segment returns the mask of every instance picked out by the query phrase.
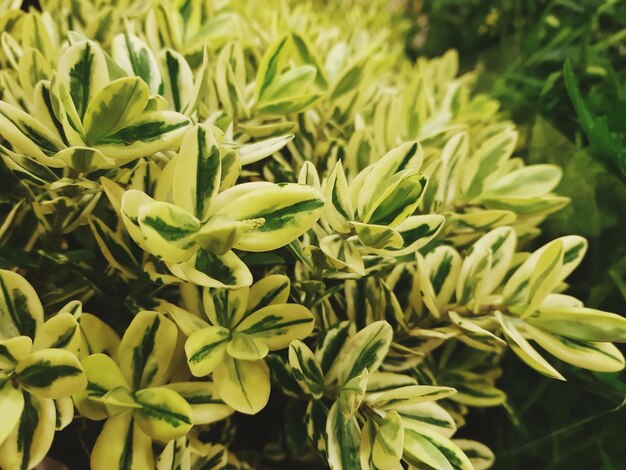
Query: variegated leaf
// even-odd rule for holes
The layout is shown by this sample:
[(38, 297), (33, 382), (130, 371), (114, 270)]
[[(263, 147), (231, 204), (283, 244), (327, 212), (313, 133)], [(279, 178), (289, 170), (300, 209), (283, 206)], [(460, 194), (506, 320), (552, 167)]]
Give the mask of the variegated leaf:
[(200, 377), (204, 376), (210, 373), (223, 362), (226, 353), (226, 349), (231, 337), (230, 331), (220, 326), (209, 326), (195, 332), (189, 336), (185, 344), (185, 350), (189, 366), (193, 375)]
[(43, 308), (35, 291), (28, 281), (18, 274), (11, 271), (0, 269), (0, 338), (9, 338), (20, 335), (28, 336), (34, 338), (38, 329), (43, 323)]
[(118, 352), (120, 369), (133, 390), (137, 390), (152, 386), (159, 385), (165, 382), (168, 368), (173, 354), (173, 350), (176, 343), (177, 332), (175, 324), (160, 313), (149, 311), (141, 311), (135, 317), (127, 329), (121, 341)]
[(60, 312), (45, 322), (39, 330), (34, 340), (33, 347), (34, 351), (50, 348), (57, 348), (64, 349), (77, 356), (81, 345), (81, 336), (78, 322), (74, 316), (67, 312)]
[(175, 391), (169, 388), (161, 387), (153, 387), (138, 391), (135, 395), (135, 400), (141, 407), (134, 412), (137, 425), (149, 436), (160, 441), (165, 442), (184, 436), (192, 428), (192, 409), (189, 403)]
[(25, 392), (23, 396), (23, 409), (19, 422), (12, 429), (0, 447), (0, 468), (7, 469), (27, 469), (36, 467), (47, 455), (52, 443), (55, 431), (55, 408), (53, 399), (39, 397)]
[(348, 470), (360, 468), (359, 457), (359, 444), (360, 430), (355, 416), (346, 417), (342, 412), (337, 401), (331, 408), (326, 421), (327, 457), (331, 470)]
[(149, 87), (151, 94), (161, 94), (163, 88), (161, 75), (157, 61), (152, 52), (143, 41), (134, 34), (125, 33), (117, 35), (113, 39), (111, 45), (112, 56), (116, 63), (130, 76), (136, 76), (141, 78)]
[(324, 391), (324, 377), (320, 367), (312, 351), (301, 340), (293, 340), (289, 347), (289, 364), (292, 370), (292, 374), (304, 392), (308, 395), (316, 399), (322, 398)]
[(377, 468), (382, 469), (390, 469), (399, 464), (403, 452), (404, 436), (404, 426), (401, 417), (397, 412), (392, 410), (386, 413), (385, 417), (380, 424), (375, 438), (372, 455), (372, 459)]
[(224, 360), (213, 372), (213, 377), (219, 396), (227, 405), (244, 414), (255, 414), (265, 407), (269, 399), (270, 391), (270, 381), (269, 370), (264, 361), (247, 361), (237, 360), (226, 356)]
[(167, 387), (175, 391), (183, 397), (191, 406), (191, 410), (192, 420), (194, 425), (200, 425), (213, 423), (224, 419), (233, 414), (235, 410), (223, 402), (217, 394), (214, 382), (179, 382), (167, 385)]
[(91, 470), (102, 470), (121, 469), (128, 470), (143, 470), (154, 467), (154, 459), (152, 449), (152, 443), (150, 437), (145, 434), (138, 425), (132, 413), (124, 413), (107, 420), (92, 450), (90, 462)]
[(3, 422), (0, 428), (0, 447), (20, 422), (25, 401), (23, 393), (19, 388), (15, 388), (10, 377), (3, 373), (0, 373), (0, 414), (3, 418)]
[(234, 247), (246, 251), (270, 251), (286, 245), (303, 234), (319, 219), (324, 207), (324, 198), (318, 191), (311, 187), (290, 183), (263, 186), (236, 196), (226, 204), (218, 208), (216, 213), (227, 215), (236, 221), (250, 221), (249, 229), (239, 237)]
[(606, 342), (607, 341), (626, 342), (626, 319), (620, 315), (589, 308), (581, 307), (551, 307), (547, 308), (540, 308), (533, 314), (526, 319), (528, 323), (555, 334), (582, 340)]
[(80, 392), (87, 384), (86, 376), (78, 359), (73, 353), (62, 349), (42, 349), (31, 354), (20, 362), (15, 370), (20, 379), (21, 386), (32, 394), (45, 398), (60, 398)]
[(314, 324), (314, 318), (311, 312), (304, 306), (297, 304), (273, 304), (258, 310), (245, 317), (235, 328), (235, 332), (244, 333), (254, 340), (264, 344), (272, 351), (286, 348), (292, 340), (307, 338), (312, 331)]

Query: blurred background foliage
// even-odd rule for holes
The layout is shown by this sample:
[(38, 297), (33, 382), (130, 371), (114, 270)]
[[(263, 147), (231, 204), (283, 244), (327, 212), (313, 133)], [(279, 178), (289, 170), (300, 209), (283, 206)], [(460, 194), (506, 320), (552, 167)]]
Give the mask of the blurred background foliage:
[[(571, 282), (570, 291), (586, 301), (588, 306), (626, 313), (626, 1), (620, 0), (494, 0), (409, 0), (392, 3), (397, 11), (403, 11), (410, 25), (406, 37), (406, 52), (412, 58), (438, 56), (452, 47), (458, 50), (463, 70), (480, 69), (478, 89), (499, 99), (504, 112), (519, 125), (521, 136), (517, 154), (525, 157), (529, 163), (552, 162), (564, 167), (564, 178), (557, 192), (572, 198), (571, 205), (551, 217), (543, 226), (546, 240), (567, 233), (583, 235), (589, 239), (590, 247), (587, 257)], [(509, 393), (509, 407), (481, 411), (470, 418), (462, 432), (486, 443), (496, 451), (498, 469), (538, 468), (545, 469), (598, 469), (609, 470), (626, 468), (626, 446), (622, 445), (626, 411), (621, 406), (626, 394), (626, 375), (578, 373), (569, 368), (567, 384), (542, 378), (510, 356), (502, 366), (505, 373), (499, 385)]]

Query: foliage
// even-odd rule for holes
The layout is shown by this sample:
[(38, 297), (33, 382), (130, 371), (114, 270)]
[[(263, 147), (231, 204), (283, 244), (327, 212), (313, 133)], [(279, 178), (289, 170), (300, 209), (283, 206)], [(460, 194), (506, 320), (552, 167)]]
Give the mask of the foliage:
[(563, 175), (557, 164), (527, 164), (514, 154), (519, 137), (515, 125), (498, 113), (498, 101), (474, 91), (475, 73), (460, 74), (456, 52), (411, 64), (378, 9), (356, 4), (330, 6), (333, 15), (321, 14), (317, 2), (271, 2), (262, 10), (248, 2), (74, 3), (42, 1), (43, 11), (22, 12), (14, 1), (3, 1), (0, 43), (0, 116), (3, 175), (9, 182), (0, 239), (0, 410), (7, 417), (0, 430), (0, 466), (30, 469), (43, 459), (68, 426), (79, 426), (91, 469), (249, 468), (294, 463), (336, 469), (402, 468), (483, 469), (493, 464), (494, 455), (485, 444), (456, 436), (471, 410), (505, 405), (508, 395), (496, 385), (505, 349), (544, 376), (562, 381), (579, 368), (604, 373), (623, 370), (624, 358), (613, 342), (626, 342), (626, 321), (619, 315), (588, 307), (565, 292), (566, 280), (582, 260), (589, 244), (581, 235), (561, 236), (533, 250), (539, 224), (570, 201), (554, 192)]

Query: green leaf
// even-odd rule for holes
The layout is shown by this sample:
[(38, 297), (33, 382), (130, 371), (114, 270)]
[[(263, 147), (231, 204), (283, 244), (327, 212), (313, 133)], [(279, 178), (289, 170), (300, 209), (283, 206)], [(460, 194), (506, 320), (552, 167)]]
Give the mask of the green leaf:
[(400, 416), (397, 412), (392, 410), (387, 413), (380, 424), (375, 438), (372, 455), (372, 459), (377, 468), (386, 469), (392, 468), (400, 463), (403, 451), (404, 437), (404, 429), (402, 420)]

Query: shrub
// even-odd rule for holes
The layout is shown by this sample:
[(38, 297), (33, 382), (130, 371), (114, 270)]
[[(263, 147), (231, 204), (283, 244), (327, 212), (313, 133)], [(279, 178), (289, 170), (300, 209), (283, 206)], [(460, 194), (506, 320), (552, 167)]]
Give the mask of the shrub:
[[(621, 371), (625, 359), (611, 341), (626, 341), (626, 321), (618, 315), (584, 307), (580, 301), (563, 293), (566, 279), (585, 255), (586, 241), (580, 236), (564, 236), (532, 250), (540, 222), (569, 202), (552, 192), (562, 176), (559, 167), (547, 164), (528, 165), (514, 156), (517, 140), (515, 125), (498, 115), (498, 102), (472, 91), (474, 73), (459, 75), (455, 51), (430, 61), (408, 62), (382, 10), (355, 4), (322, 8), (320, 3), (270, 2), (263, 8), (244, 2), (88, 3), (43, 2), (43, 10), (24, 13), (5, 0), (2, 18), (0, 108), (5, 212), (1, 229), (0, 270), (0, 467), (33, 468), (48, 454), (55, 435), (76, 419), (99, 435), (89, 450), (92, 469), (242, 468), (287, 458), (338, 469), (419, 467), (487, 469), (494, 454), (482, 443), (453, 437), (471, 407), (501, 406), (507, 397), (496, 385), (500, 359), (507, 346), (535, 371), (559, 380), (565, 379), (540, 349), (562, 361), (593, 371)], [(236, 452), (250, 425), (257, 440), (255, 454)], [(266, 407), (271, 396), (285, 422), (279, 425), (263, 414), (247, 421)], [(258, 429), (279, 430), (261, 445)]]

